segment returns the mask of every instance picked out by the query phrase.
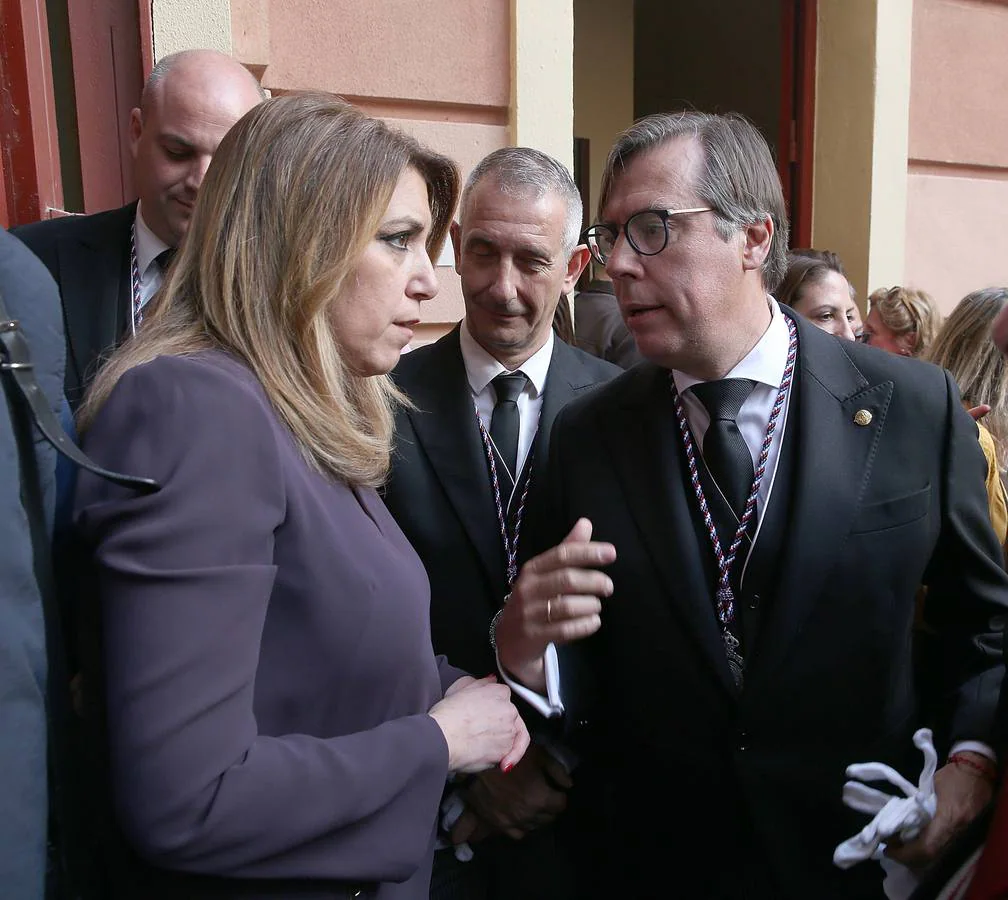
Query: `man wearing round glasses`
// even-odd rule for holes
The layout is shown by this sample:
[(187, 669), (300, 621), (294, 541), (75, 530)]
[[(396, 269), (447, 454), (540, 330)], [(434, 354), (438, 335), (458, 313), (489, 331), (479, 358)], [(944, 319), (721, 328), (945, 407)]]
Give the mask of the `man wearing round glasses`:
[[(644, 210), (631, 216), (621, 229), (605, 224), (594, 224), (585, 233), (587, 243), (594, 258), (603, 265), (613, 251), (621, 230), (634, 250), (641, 255), (650, 256), (656, 255), (667, 247), (670, 237), (669, 221), (675, 217), (695, 213), (712, 211), (711, 207), (696, 207), (687, 209)], [(674, 235), (677, 226), (673, 222), (672, 227)]]
[[(790, 900), (882, 897), (882, 868), (871, 862), (843, 870), (832, 864), (833, 849), (869, 822), (841, 803), (846, 767), (854, 762), (885, 761), (915, 780), (921, 761), (911, 739), (919, 726), (932, 725), (945, 765), (937, 772), (938, 814), (918, 839), (888, 852), (910, 865), (925, 865), (988, 801), (995, 713), (1002, 674), (1002, 618), (1008, 610), (1008, 581), (987, 513), (983, 457), (953, 382), (941, 370), (834, 338), (781, 308), (771, 296), (785, 270), (788, 226), (781, 189), (769, 146), (743, 117), (685, 113), (643, 118), (617, 140), (603, 174), (599, 222), (584, 235), (592, 253), (607, 269), (628, 326), (648, 361), (564, 410), (553, 427), (549, 475), (552, 503), (540, 518), (535, 548), (553, 547), (526, 563), (493, 630), (501, 670), (539, 711), (562, 720), (567, 740), (581, 751), (584, 897), (669, 895)], [(912, 626), (919, 585), (927, 585), (927, 620), (940, 623), (941, 697), (920, 695), (914, 679)]]

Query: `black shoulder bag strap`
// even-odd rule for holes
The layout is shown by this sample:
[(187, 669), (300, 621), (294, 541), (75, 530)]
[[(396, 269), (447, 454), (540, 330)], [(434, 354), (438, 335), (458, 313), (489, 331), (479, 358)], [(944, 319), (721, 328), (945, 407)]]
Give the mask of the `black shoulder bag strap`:
[(76, 896), (80, 887), (74, 884), (77, 874), (87, 869), (80, 858), (83, 843), (75, 839), (81, 826), (81, 810), (75, 808), (81, 794), (75, 773), (71, 727), (73, 713), (67, 655), (54, 574), (49, 532), (44, 511), (42, 487), (35, 450), (34, 425), (54, 448), (79, 466), (103, 478), (147, 494), (161, 489), (154, 480), (111, 472), (93, 463), (64, 432), (36, 378), (28, 344), (17, 321), (11, 319), (0, 293), (0, 379), (8, 401), (21, 472), (22, 503), (27, 517), (33, 552), (33, 564), (43, 608), (47, 654), (46, 712), (48, 728), (48, 752), (50, 817), (50, 845), (59, 885), (55, 891), (58, 896)]

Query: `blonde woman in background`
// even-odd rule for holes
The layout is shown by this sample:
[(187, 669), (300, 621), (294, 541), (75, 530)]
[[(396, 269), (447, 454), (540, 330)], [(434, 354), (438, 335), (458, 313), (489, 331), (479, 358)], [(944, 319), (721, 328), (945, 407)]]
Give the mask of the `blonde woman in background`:
[(895, 354), (912, 357), (919, 357), (933, 341), (941, 326), (941, 315), (932, 297), (922, 290), (899, 286), (889, 288), (882, 288), (871, 293), (868, 299), (868, 314), (865, 320), (862, 336), (863, 342)]
[(1008, 515), (1003, 484), (1004, 465), (1008, 457), (1008, 365), (992, 339), (992, 326), (997, 316), (1008, 304), (1008, 288), (996, 287), (975, 291), (963, 298), (946, 320), (943, 327), (923, 358), (948, 370), (959, 387), (964, 405), (983, 414), (983, 423), (978, 423), (980, 443), (988, 463), (987, 484), (991, 517), (996, 532), (1003, 545), (1008, 535)]

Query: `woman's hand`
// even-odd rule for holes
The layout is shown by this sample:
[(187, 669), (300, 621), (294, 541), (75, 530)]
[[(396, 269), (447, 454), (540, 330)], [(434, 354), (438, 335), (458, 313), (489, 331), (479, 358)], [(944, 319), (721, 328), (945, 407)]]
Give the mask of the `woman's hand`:
[(458, 691), (476, 683), (477, 679), (470, 675), (466, 675), (459, 678), (449, 686), (445, 692), (445, 697), (449, 697)]
[(505, 773), (522, 757), (529, 744), (529, 734), (510, 698), (510, 689), (491, 675), (479, 680), (471, 679), (460, 687), (461, 678), (450, 687), (445, 697), (431, 708), (429, 714), (441, 728), (449, 749), (449, 772), (454, 773), (475, 773), (499, 764)]

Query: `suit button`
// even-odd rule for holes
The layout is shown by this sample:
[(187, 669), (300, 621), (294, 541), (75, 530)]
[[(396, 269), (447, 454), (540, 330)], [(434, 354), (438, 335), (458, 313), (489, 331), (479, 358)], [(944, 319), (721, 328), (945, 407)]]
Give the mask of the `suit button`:
[(746, 730), (740, 730), (738, 737), (738, 742), (737, 749), (739, 752), (743, 752), (747, 750), (748, 736)]
[(576, 723), (577, 727), (581, 729), (585, 729), (589, 726), (589, 721), (584, 718), (579, 718)]
[(750, 610), (757, 610), (759, 607), (761, 598), (759, 594), (753, 594), (750, 599), (749, 604)]

